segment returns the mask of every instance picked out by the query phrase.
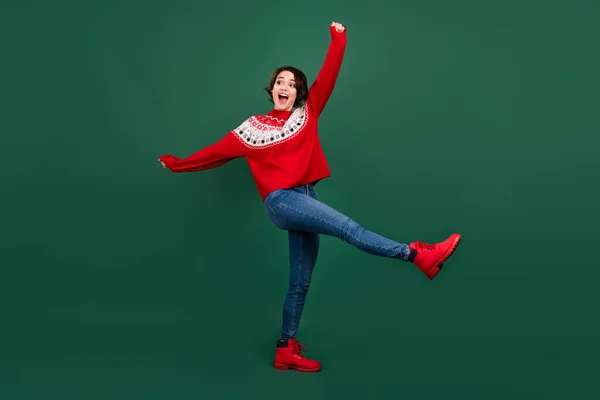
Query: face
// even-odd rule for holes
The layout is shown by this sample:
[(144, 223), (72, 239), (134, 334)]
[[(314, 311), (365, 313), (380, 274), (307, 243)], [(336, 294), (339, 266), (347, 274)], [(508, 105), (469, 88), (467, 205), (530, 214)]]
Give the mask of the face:
[(275, 106), (275, 109), (285, 111), (291, 111), (296, 99), (296, 85), (293, 72), (288, 71), (282, 71), (277, 77), (274, 84), (272, 92), (273, 101)]

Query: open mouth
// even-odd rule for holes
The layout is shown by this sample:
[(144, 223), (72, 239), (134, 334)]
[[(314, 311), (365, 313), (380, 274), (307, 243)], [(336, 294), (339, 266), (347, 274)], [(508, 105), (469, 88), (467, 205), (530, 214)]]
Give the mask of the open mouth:
[(278, 95), (279, 103), (281, 103), (282, 104), (288, 101), (289, 97), (287, 94), (280, 94)]

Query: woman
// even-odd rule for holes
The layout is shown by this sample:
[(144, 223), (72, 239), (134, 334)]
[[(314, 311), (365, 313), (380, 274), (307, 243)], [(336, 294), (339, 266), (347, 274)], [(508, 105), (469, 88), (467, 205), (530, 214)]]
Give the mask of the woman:
[(304, 72), (292, 67), (286, 66), (276, 69), (271, 76), (269, 86), (265, 88), (274, 107), (268, 114), (252, 116), (217, 142), (183, 159), (170, 155), (160, 156), (159, 161), (173, 172), (185, 172), (200, 171), (220, 166), (238, 157), (246, 157), (268, 217), (276, 227), (289, 233), (289, 285), (284, 303), (281, 335), (276, 346), (274, 367), (278, 369), (292, 369), (309, 372), (319, 371), (321, 367), (319, 362), (305, 358), (300, 352), (305, 348), (295, 339), (319, 248), (319, 234), (335, 236), (368, 253), (414, 263), (429, 279), (433, 279), (460, 242), (461, 236), (455, 233), (444, 241), (433, 246), (416, 240), (408, 245), (396, 242), (366, 230), (346, 216), (318, 201), (314, 185), (331, 174), (319, 140), (317, 122), (333, 90), (342, 62), (346, 45), (346, 27), (334, 21), (330, 27), (331, 41), (322, 67), (309, 90)]

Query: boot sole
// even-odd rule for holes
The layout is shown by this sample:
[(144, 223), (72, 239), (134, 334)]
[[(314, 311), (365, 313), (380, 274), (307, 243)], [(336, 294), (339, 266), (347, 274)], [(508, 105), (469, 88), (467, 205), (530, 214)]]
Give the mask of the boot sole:
[(297, 367), (279, 363), (275, 362), (274, 364), (274, 368), (278, 370), (289, 370), (291, 369), (296, 370), (302, 372), (316, 372), (320, 371), (321, 367), (315, 368), (311, 368), (313, 369), (307, 368)]
[(426, 275), (430, 280), (433, 280), (434, 278), (439, 272), (443, 267), (443, 263), (452, 255), (460, 243), (462, 238), (463, 237), (459, 234), (455, 240), (452, 246), (444, 256), (437, 264), (430, 268)]

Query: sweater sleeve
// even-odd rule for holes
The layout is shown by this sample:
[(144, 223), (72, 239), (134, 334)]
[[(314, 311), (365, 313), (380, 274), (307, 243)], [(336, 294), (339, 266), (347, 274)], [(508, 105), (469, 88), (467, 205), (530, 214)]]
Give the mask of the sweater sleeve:
[(180, 173), (185, 172), (193, 172), (205, 170), (218, 167), (236, 158), (244, 155), (245, 146), (235, 137), (233, 132), (230, 132), (220, 140), (192, 154), (185, 158), (181, 158), (171, 155), (164, 155), (159, 158), (172, 172)]
[(315, 80), (309, 89), (309, 94), (307, 102), (310, 106), (314, 114), (318, 117), (321, 113), (330, 97), (334, 88), (342, 63), (345, 51), (346, 43), (346, 29), (341, 33), (336, 30), (334, 26), (330, 26), (331, 39), (324, 63), (321, 68)]

